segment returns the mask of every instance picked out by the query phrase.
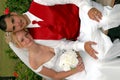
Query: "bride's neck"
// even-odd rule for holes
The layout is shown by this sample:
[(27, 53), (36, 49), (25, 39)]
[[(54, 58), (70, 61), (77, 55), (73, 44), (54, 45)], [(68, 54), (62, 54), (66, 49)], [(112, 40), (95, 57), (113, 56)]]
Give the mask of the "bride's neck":
[(41, 45), (41, 44), (34, 43), (30, 46), (29, 46), (28, 50), (30, 53), (34, 53), (34, 54), (39, 52), (40, 54), (40, 52), (43, 53), (48, 51), (49, 53), (49, 51), (53, 53), (54, 53), (54, 49), (46, 46)]
[(34, 53), (38, 51), (39, 49), (40, 51), (40, 46), (42, 45), (36, 43), (32, 44), (32, 45), (28, 47), (28, 51), (30, 52), (34, 52)]

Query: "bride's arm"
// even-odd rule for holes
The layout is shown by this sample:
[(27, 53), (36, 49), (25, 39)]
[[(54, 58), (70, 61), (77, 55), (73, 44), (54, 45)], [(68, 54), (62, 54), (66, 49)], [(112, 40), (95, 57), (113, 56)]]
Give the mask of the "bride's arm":
[(49, 77), (55, 80), (60, 80), (65, 78), (76, 73), (81, 71), (84, 70), (84, 65), (83, 64), (79, 64), (75, 69), (68, 71), (64, 72), (66, 71), (57, 72), (51, 69), (49, 69), (45, 67), (43, 67), (41, 71), (39, 73)]

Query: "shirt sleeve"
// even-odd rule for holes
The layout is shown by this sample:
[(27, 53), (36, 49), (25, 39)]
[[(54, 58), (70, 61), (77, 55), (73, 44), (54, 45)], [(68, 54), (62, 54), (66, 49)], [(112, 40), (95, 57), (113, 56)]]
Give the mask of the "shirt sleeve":
[(48, 46), (53, 48), (66, 49), (73, 49), (77, 51), (82, 51), (80, 50), (85, 51), (84, 46), (84, 42), (76, 41), (72, 41), (64, 39), (60, 40), (36, 40), (34, 41), (40, 44)]
[(70, 4), (68, 3), (73, 4), (74, 4), (80, 8), (80, 10), (82, 10), (86, 12), (87, 13), (92, 7), (89, 1), (88, 3), (88, 0), (34, 0), (35, 2), (41, 4), (45, 5), (49, 5), (62, 4)]

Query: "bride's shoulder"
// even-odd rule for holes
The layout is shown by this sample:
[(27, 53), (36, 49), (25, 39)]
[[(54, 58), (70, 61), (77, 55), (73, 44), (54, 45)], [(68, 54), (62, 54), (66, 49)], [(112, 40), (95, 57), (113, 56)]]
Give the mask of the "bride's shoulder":
[(43, 65), (43, 61), (39, 61), (38, 63), (38, 61), (34, 59), (30, 59), (29, 62), (31, 67), (35, 70), (39, 68), (39, 67)]

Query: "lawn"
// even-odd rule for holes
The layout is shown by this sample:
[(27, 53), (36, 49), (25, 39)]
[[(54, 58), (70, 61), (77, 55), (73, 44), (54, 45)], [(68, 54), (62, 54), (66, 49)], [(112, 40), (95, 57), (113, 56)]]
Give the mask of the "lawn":
[[(17, 57), (13, 54), (16, 54), (14, 53), (7, 53), (12, 51), (8, 50), (10, 49), (6, 43), (5, 44), (4, 32), (0, 30), (0, 76), (13, 76), (14, 71), (17, 72), (18, 76), (17, 80), (42, 80), (42, 77), (38, 76), (40, 75), (37, 75), (26, 66), (24, 66), (26, 65), (22, 63), (20, 59), (15, 59), (11, 58), (10, 59), (10, 55), (12, 57), (14, 56), (14, 58)], [(0, 0), (0, 7), (1, 7), (0, 11), (0, 15), (2, 15), (4, 11), (5, 7), (6, 4), (5, 3), (6, 0)], [(7, 2), (8, 5), (9, 3), (9, 9), (11, 6), (12, 5), (17, 4), (21, 5), (20, 3), (22, 2), (22, 4), (24, 0), (20, 0), (22, 1), (19, 0), (18, 1), (12, 0), (11, 1), (7, 0), (10, 2)], [(21, 9), (18, 9), (18, 10), (23, 11), (21, 10), (26, 10), (28, 7), (27, 7), (26, 6), (24, 3)], [(28, 6), (29, 6), (30, 3), (27, 3), (29, 2), (32, 0), (27, 0), (26, 1), (25, 0), (26, 4), (28, 4)], [(15, 9), (13, 9), (17, 7), (18, 6), (14, 6), (10, 9), (14, 10), (17, 10)], [(6, 52), (7, 50), (8, 52)], [(12, 56), (11, 55), (12, 54)]]
[[(15, 61), (12, 59), (10, 59), (8, 55), (6, 55), (8, 54), (4, 52), (7, 50), (8, 46), (5, 42), (4, 35), (4, 31), (3, 33), (0, 29), (0, 76), (9, 76), (13, 75), (14, 69), (14, 65)], [(1, 7), (0, 11), (0, 15), (4, 13), (3, 12), (5, 7), (5, 1), (7, 0), (0, 0), (0, 7)]]

